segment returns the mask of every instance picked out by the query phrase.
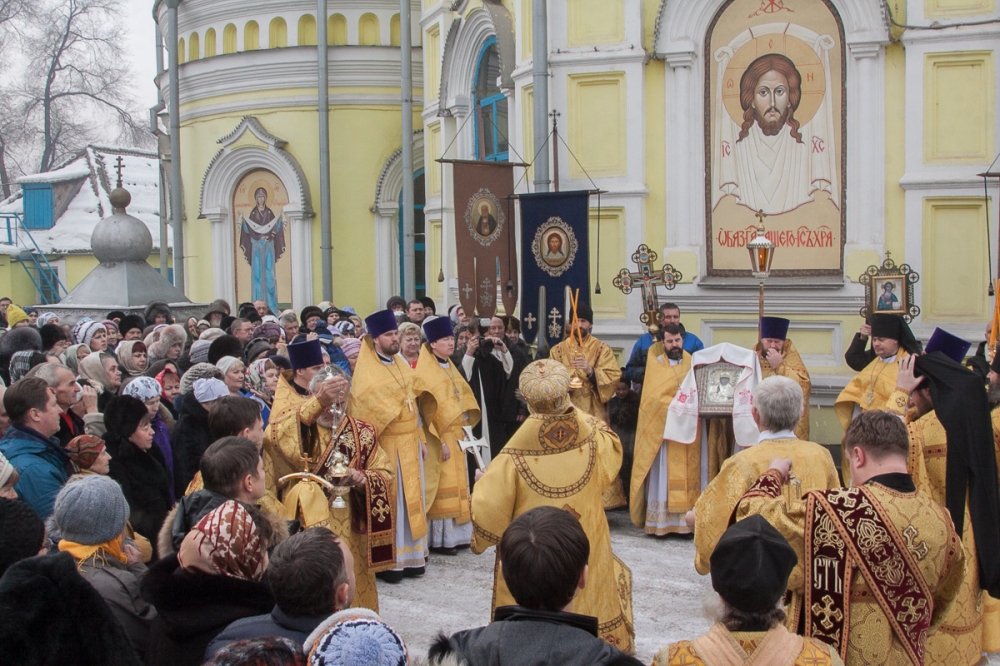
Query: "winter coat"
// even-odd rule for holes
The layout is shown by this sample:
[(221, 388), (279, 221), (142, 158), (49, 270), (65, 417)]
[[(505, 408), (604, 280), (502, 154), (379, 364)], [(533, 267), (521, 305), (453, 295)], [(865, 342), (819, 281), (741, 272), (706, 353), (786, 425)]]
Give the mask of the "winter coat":
[(78, 571), (100, 594), (121, 625), (133, 647), (140, 658), (144, 658), (148, 642), (150, 628), (156, 617), (156, 611), (149, 603), (142, 599), (140, 592), (140, 582), (147, 570), (144, 564), (139, 563), (128, 566), (114, 557), (93, 556), (78, 563)]
[(20, 473), (20, 480), (15, 487), (18, 497), (31, 506), (43, 519), (50, 514), (58, 491), (69, 478), (70, 456), (62, 447), (56, 437), (47, 438), (33, 429), (15, 424), (10, 426), (0, 441), (0, 451)]
[(130, 441), (118, 442), (109, 437), (106, 441), (108, 451), (112, 457), (109, 467), (109, 476), (119, 483), (130, 508), (129, 521), (136, 532), (152, 539), (157, 533), (171, 507), (169, 489), (170, 479), (161, 453), (155, 445), (145, 451), (138, 449)]
[(195, 526), (201, 518), (231, 499), (225, 496), (205, 489), (201, 489), (181, 498), (175, 506), (171, 509), (163, 523), (157, 536), (158, 553), (160, 557), (175, 553), (179, 550), (181, 543), (191, 528)]
[(9, 568), (0, 581), (0, 662), (25, 666), (88, 666), (99, 664), (106, 666), (137, 666), (141, 663), (117, 619), (96, 589), (83, 578), (77, 570), (75, 561), (67, 552), (22, 560)]
[[(278, 636), (288, 638), (302, 646), (309, 635), (330, 615), (292, 617), (286, 614), (276, 605), (269, 614), (250, 617), (235, 621), (231, 624), (210, 643), (203, 658), (207, 661), (214, 657), (217, 652), (231, 643), (246, 639), (255, 639), (267, 636)], [(312, 646), (304, 646), (307, 651)]]
[(63, 413), (60, 419), (60, 429), (56, 436), (59, 441), (61, 446), (65, 447), (72, 439), (86, 433), (85, 429), (86, 425), (84, 419), (72, 410)]
[(146, 662), (149, 666), (199, 666), (210, 642), (231, 623), (242, 618), (268, 613), (274, 607), (274, 599), (266, 580), (260, 582), (198, 572), (189, 572), (180, 568), (176, 555), (169, 555), (150, 567), (141, 584), (142, 597), (157, 608), (158, 615), (151, 629)]
[(176, 498), (174, 484), (174, 462), (171, 443), (171, 431), (174, 426), (174, 421), (168, 410), (161, 404), (158, 412), (151, 420), (151, 426), (154, 432), (153, 441), (155, 446), (162, 455), (165, 468), (170, 478), (169, 488), (171, 501), (172, 504)]
[(457, 656), (460, 663), (476, 666), (542, 666), (550, 664), (565, 666), (637, 666), (642, 664), (599, 638), (597, 618), (573, 613), (532, 610), (516, 606), (505, 606), (496, 609), (494, 622), (484, 627), (458, 632), (449, 639), (440, 635), (431, 646), (428, 657), (430, 664), (438, 664), (442, 657)]
[(195, 474), (199, 469), (200, 459), (203, 453), (213, 442), (208, 423), (208, 412), (195, 397), (193, 392), (180, 396), (179, 417), (171, 441), (174, 459), (174, 485), (176, 496), (181, 497)]

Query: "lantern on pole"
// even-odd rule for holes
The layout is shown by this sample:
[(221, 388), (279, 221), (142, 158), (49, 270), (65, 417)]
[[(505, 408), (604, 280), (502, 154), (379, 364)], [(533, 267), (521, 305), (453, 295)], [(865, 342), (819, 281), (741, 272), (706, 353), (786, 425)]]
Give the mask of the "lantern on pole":
[(767, 215), (761, 210), (757, 212), (758, 224), (756, 237), (749, 242), (747, 246), (751, 262), (751, 273), (759, 282), (759, 312), (758, 329), (760, 332), (760, 321), (763, 316), (764, 308), (764, 283), (770, 272), (776, 245), (765, 236), (764, 220)]

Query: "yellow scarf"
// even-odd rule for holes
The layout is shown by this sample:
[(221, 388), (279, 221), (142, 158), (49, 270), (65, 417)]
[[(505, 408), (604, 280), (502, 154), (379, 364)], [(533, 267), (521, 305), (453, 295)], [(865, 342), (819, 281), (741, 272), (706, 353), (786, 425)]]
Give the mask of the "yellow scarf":
[(123, 549), (123, 542), (124, 534), (120, 534), (116, 538), (102, 544), (90, 545), (81, 544), (63, 539), (59, 542), (58, 547), (59, 551), (71, 554), (78, 561), (78, 566), (93, 556), (99, 557), (103, 559), (106, 555), (110, 555), (125, 564), (127, 563), (127, 557)]

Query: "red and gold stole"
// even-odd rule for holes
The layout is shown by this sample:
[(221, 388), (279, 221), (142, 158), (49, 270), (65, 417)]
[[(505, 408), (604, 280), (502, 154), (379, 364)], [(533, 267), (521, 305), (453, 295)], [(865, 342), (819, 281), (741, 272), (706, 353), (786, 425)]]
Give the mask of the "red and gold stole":
[(332, 435), (332, 444), (312, 472), (326, 479), (333, 481), (331, 470), (334, 464), (333, 455), (339, 451), (348, 457), (350, 467), (363, 472), (368, 480), (362, 493), (353, 488), (348, 497), (351, 504), (351, 529), (358, 534), (367, 534), (368, 567), (376, 571), (384, 570), (395, 565), (395, 553), (391, 485), (384, 472), (369, 469), (378, 450), (377, 431), (371, 424), (349, 417), (345, 417), (338, 432)]
[(819, 639), (836, 647), (842, 658), (846, 659), (850, 621), (851, 586), (854, 567), (858, 568), (898, 639), (914, 665), (924, 664), (924, 650), (933, 612), (933, 596), (902, 536), (886, 517), (884, 509), (868, 488), (859, 487), (807, 493), (806, 498), (805, 551), (805, 636)]

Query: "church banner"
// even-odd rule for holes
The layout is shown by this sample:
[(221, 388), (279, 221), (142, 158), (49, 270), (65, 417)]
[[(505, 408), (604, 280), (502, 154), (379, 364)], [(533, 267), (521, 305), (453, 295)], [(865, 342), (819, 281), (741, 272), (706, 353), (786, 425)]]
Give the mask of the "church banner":
[(452, 161), (453, 167), (454, 202), (459, 300), (467, 315), (489, 318), (496, 314), (498, 293), (506, 313), (512, 313), (517, 305), (518, 285), (513, 216), (513, 167), (512, 163)]
[(522, 335), (529, 344), (533, 343), (540, 330), (550, 347), (562, 341), (567, 320), (571, 315), (566, 312), (566, 287), (580, 292), (580, 303), (590, 303), (588, 230), (589, 226), (589, 191), (573, 191), (569, 192), (525, 194), (519, 195), (521, 214), (522, 297), (521, 302)]
[(841, 275), (846, 224), (845, 202), (844, 79), (844, 31), (837, 11), (828, 0), (728, 0), (716, 16), (710, 37), (706, 42), (706, 187), (708, 274), (715, 276), (750, 276), (745, 246), (756, 234), (759, 214), (763, 211), (767, 237), (776, 244), (772, 276)]

